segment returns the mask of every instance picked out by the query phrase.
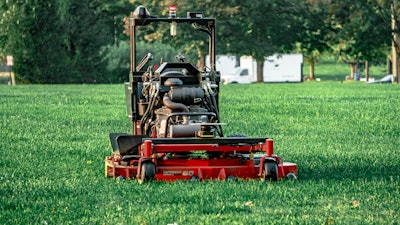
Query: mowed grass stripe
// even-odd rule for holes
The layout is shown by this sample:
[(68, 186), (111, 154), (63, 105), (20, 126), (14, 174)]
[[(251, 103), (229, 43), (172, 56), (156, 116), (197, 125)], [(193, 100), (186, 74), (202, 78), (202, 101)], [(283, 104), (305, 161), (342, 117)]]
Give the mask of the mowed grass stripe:
[(227, 123), (225, 134), (243, 133), (253, 137), (269, 137), (274, 139), (276, 152), (286, 160), (299, 163), (300, 180), (293, 182), (262, 183), (258, 181), (223, 182), (211, 181), (197, 183), (183, 182), (166, 183), (160, 182), (140, 185), (135, 181), (118, 181), (104, 177), (104, 157), (110, 154), (111, 150), (108, 140), (108, 132), (129, 132), (132, 128), (127, 118), (123, 85), (58, 85), (0, 86), (1, 149), (0, 172), (0, 224), (166, 224), (170, 223), (187, 224), (311, 224), (331, 223), (338, 224), (394, 224), (399, 221), (400, 199), (400, 150), (399, 95), (400, 87), (396, 85), (368, 85), (364, 83), (323, 82), (319, 83), (230, 85), (222, 86), (220, 98), (222, 121)]

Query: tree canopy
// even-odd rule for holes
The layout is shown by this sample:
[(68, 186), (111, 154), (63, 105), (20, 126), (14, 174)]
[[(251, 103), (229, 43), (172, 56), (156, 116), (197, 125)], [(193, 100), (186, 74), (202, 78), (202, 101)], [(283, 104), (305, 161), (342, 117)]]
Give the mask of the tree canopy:
[[(386, 0), (264, 0), (258, 1), (222, 0), (206, 0), (202, 1), (186, 0), (178, 1), (168, 0), (164, 1), (146, 0), (139, 1), (105, 0), (47, 0), (37, 1), (7, 0), (0, 3), (0, 59), (4, 60), (6, 55), (13, 55), (15, 63), (13, 69), (19, 82), (32, 83), (98, 83), (121, 82), (128, 70), (127, 59), (129, 48), (126, 42), (128, 38), (123, 32), (124, 26), (124, 18), (139, 5), (145, 5), (153, 15), (168, 16), (169, 6), (173, 4), (177, 6), (179, 16), (186, 16), (186, 11), (202, 11), (205, 16), (217, 18), (217, 54), (250, 55), (261, 63), (265, 57), (276, 53), (301, 52), (308, 63), (314, 64), (322, 52), (329, 52), (341, 60), (351, 63), (366, 61), (384, 61), (389, 54), (392, 34), (399, 31), (391, 29), (391, 15), (397, 22), (399, 13), (391, 9), (392, 1)], [(156, 48), (172, 52), (174, 49), (192, 57), (198, 57), (202, 61), (208, 43), (184, 26), (177, 28), (181, 35), (176, 36), (171, 45), (166, 46), (166, 39), (170, 37), (166, 27), (157, 27), (152, 34), (146, 34), (142, 39), (152, 42)]]

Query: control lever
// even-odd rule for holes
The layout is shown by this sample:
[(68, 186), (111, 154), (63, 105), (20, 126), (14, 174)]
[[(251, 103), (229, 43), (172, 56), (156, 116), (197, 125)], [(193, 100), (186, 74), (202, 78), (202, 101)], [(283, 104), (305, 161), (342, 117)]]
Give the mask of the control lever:
[(154, 57), (153, 56), (151, 53), (147, 53), (142, 59), (138, 65), (137, 64), (136, 71), (140, 71), (151, 59), (152, 61)]

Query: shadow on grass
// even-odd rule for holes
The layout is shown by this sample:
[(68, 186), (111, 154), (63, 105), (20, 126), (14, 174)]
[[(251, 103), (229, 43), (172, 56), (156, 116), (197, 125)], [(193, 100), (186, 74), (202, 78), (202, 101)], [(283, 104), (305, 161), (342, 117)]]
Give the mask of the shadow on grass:
[(305, 163), (299, 163), (299, 178), (302, 180), (333, 179), (335, 180), (352, 179), (369, 179), (373, 178), (382, 179), (390, 179), (400, 174), (400, 165), (396, 165), (391, 162), (390, 164), (383, 162), (380, 164), (366, 163), (362, 163), (355, 161), (347, 161), (343, 160), (340, 164), (330, 163), (332, 159), (327, 158), (321, 162), (316, 166), (309, 166)]

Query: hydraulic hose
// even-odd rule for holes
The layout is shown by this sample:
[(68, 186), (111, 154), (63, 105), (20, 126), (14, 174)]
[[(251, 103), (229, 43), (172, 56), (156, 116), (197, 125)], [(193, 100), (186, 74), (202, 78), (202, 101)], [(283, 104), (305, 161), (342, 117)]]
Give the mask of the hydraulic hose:
[[(149, 103), (147, 109), (142, 117), (140, 122), (141, 124), (142, 134), (147, 134), (148, 128), (148, 124), (146, 124), (148, 118), (152, 118), (154, 111), (153, 113), (153, 108), (156, 102), (156, 97), (158, 96), (159, 90), (159, 86), (157, 83), (153, 88), (152, 93), (149, 93), (149, 98), (150, 96)], [(151, 89), (150, 87), (149, 90)]]
[[(219, 123), (220, 121), (220, 117), (217, 103), (216, 99), (216, 95), (214, 91), (212, 89), (210, 83), (208, 83), (202, 86), (206, 94), (207, 101), (209, 102), (212, 113), (213, 111), (216, 115), (216, 118)], [(220, 137), (224, 137), (222, 128), (219, 124), (217, 127), (217, 132), (219, 133)]]

